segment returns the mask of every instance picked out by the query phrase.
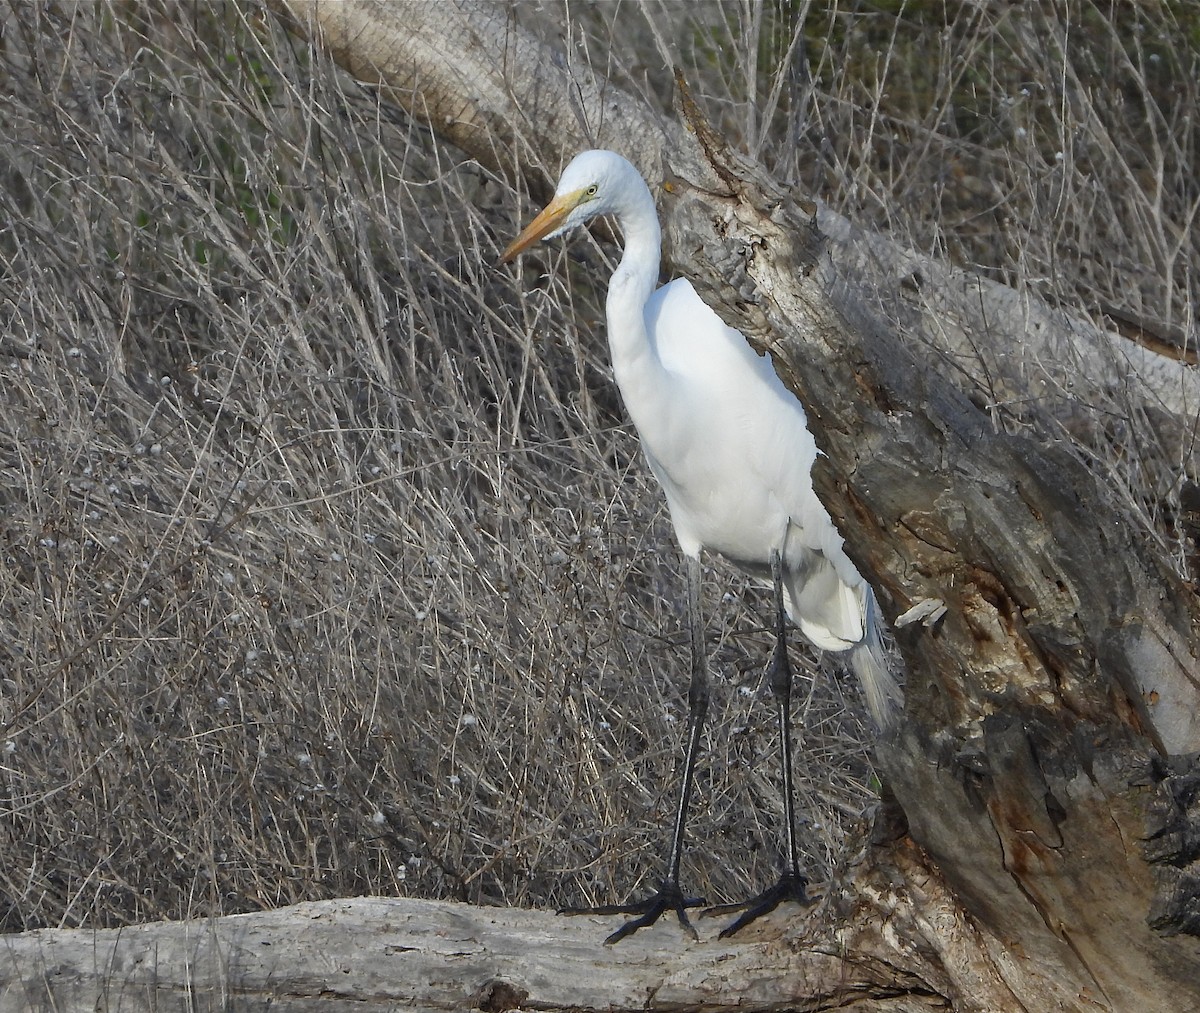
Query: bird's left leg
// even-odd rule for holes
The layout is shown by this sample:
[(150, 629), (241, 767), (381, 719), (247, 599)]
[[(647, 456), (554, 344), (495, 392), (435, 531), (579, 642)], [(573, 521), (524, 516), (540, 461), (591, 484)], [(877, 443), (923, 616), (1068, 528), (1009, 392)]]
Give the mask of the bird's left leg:
[(786, 900), (808, 905), (813, 902), (806, 892), (807, 879), (800, 870), (799, 853), (796, 830), (792, 759), (791, 697), (792, 672), (787, 652), (786, 633), (786, 618), (782, 582), (782, 560), (778, 550), (773, 550), (771, 560), (775, 604), (776, 640), (766, 673), (777, 707), (780, 740), (786, 831), (787, 864), (776, 884), (742, 904), (720, 906), (709, 911), (726, 911), (744, 908), (742, 914), (720, 933), (719, 938), (727, 938), (758, 918), (770, 912)]
[(692, 668), (689, 695), (689, 731), (670, 850), (667, 861), (667, 872), (656, 893), (644, 900), (625, 904), (583, 908), (561, 908), (559, 914), (636, 914), (603, 941), (610, 945), (657, 921), (665, 913), (674, 912), (683, 928), (696, 940), (697, 934), (687, 914), (687, 909), (706, 905), (705, 899), (684, 895), (679, 882), (685, 829), (694, 779), (694, 773), (709, 701), (708, 670), (704, 641), (704, 628), (700, 608), (701, 563), (698, 557), (687, 559), (688, 595), (688, 617), (692, 654)]

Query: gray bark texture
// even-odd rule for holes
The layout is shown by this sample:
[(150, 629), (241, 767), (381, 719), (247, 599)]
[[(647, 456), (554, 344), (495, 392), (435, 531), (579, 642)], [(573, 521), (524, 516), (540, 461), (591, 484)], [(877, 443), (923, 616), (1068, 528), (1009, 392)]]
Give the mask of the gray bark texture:
[(709, 305), (774, 359), (805, 405), (823, 457), (815, 474), (818, 490), (891, 620), (926, 601), (946, 606), (936, 623), (902, 625), (895, 634), (909, 674), (902, 729), (877, 751), (887, 793), (872, 834), (810, 914), (781, 930), (779, 917), (734, 943), (683, 944), (673, 925), (653, 930), (642, 950), (603, 949), (591, 920), (408, 902), (341, 902), (189, 926), (147, 926), (121, 933), (35, 933), (5, 939), (4, 992), (68, 1009), (93, 1008), (102, 980), (122, 989), (122, 1008), (180, 1008), (216, 975), (240, 1008), (314, 1009), (320, 997), (391, 1008), (700, 1008), (1011, 1011), (1200, 1011), (1200, 764), (1200, 669), (1195, 595), (1155, 556), (1093, 474), (1051, 441), (1012, 436), (996, 424), (996, 406), (1036, 394), (1068, 426), (1078, 405), (1119, 385), (1130, 400), (1160, 413), (1181, 440), (1200, 400), (1195, 370), (1014, 291), (905, 251), (776, 184), (760, 168), (730, 151), (683, 95), (681, 121), (672, 123), (542, 47), (503, 4), (276, 1), (279, 10), (347, 67), (489, 168), (519, 174), (541, 195), (558, 166), (583, 147), (614, 146), (633, 158), (660, 194), (671, 271), (688, 276)]

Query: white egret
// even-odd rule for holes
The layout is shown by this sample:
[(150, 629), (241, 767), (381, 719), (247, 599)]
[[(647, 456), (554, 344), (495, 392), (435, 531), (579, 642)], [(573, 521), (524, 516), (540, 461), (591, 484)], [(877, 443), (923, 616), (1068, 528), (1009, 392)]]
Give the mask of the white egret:
[(899, 691), (886, 662), (871, 589), (844, 552), (842, 538), (812, 488), (811, 469), (818, 453), (801, 404), (779, 379), (769, 356), (756, 355), (740, 332), (726, 325), (698, 296), (689, 282), (680, 278), (655, 291), (660, 267), (661, 231), (652, 194), (635, 167), (615, 152), (598, 150), (580, 153), (564, 171), (553, 199), (502, 254), (506, 263), (540, 239), (556, 237), (601, 214), (615, 217), (624, 236), (624, 252), (606, 294), (608, 337), (615, 378), (652, 470), (664, 490), (677, 539), (687, 559), (688, 608), (692, 653), (689, 735), (667, 873), (657, 894), (639, 903), (587, 909), (592, 912), (637, 914), (605, 941), (613, 943), (671, 911), (694, 937), (686, 909), (705, 902), (685, 896), (679, 884), (680, 862), (695, 761), (708, 700), (707, 667), (699, 605), (700, 551), (706, 548), (774, 586), (777, 643), (766, 671), (778, 705), (785, 797), (787, 864), (779, 882), (746, 904), (746, 911), (722, 935), (730, 934), (787, 899), (808, 902), (796, 842), (791, 771), (790, 702), (791, 670), (787, 659), (784, 611), (816, 648), (847, 653), (875, 723), (885, 728), (899, 700)]

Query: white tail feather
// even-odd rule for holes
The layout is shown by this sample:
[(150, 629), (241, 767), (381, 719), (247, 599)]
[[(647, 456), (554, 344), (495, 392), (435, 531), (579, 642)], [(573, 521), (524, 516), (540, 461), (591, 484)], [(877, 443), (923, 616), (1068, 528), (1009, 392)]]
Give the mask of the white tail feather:
[(860, 684), (869, 713), (878, 730), (885, 731), (898, 720), (903, 707), (903, 693), (888, 660), (887, 651), (884, 644), (874, 596), (868, 591), (864, 620), (865, 629), (863, 639), (848, 651), (848, 661)]

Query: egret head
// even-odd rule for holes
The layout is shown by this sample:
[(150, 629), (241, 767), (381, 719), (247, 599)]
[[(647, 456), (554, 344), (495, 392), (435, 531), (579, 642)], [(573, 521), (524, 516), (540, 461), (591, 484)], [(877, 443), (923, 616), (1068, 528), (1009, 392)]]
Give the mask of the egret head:
[(503, 253), (500, 263), (508, 263), (538, 240), (553, 238), (581, 225), (593, 217), (606, 214), (619, 214), (630, 194), (630, 175), (644, 188), (644, 184), (632, 165), (620, 155), (607, 150), (590, 150), (578, 154), (563, 171), (554, 197), (544, 210), (528, 224)]

